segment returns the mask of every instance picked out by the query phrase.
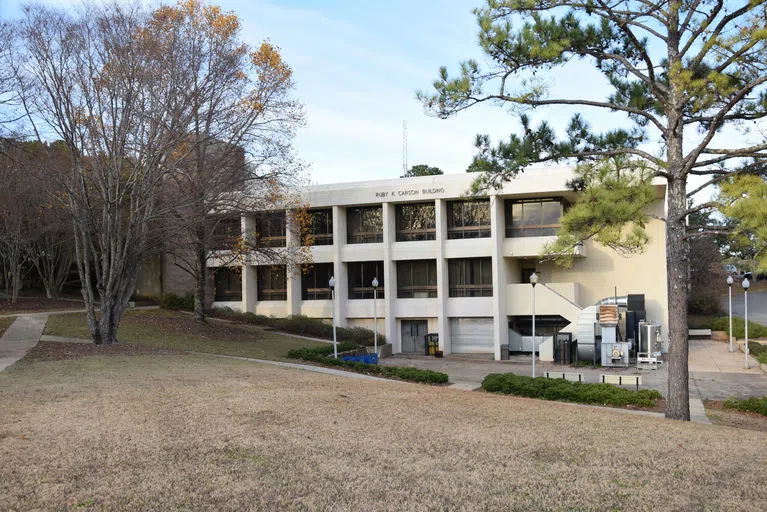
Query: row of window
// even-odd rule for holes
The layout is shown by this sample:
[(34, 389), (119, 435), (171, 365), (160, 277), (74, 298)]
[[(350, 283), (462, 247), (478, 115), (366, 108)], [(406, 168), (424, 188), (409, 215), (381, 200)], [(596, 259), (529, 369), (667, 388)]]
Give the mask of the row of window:
[[(562, 198), (505, 201), (505, 233), (507, 237), (546, 236), (555, 234), (567, 204)], [(489, 199), (451, 201), (447, 203), (447, 213), (448, 239), (482, 238), (490, 237), (491, 227)], [(400, 203), (395, 205), (396, 227), (396, 241), (436, 240), (436, 220), (435, 203)], [(347, 244), (379, 243), (383, 241), (383, 211), (381, 206), (347, 207)], [(260, 212), (256, 216), (256, 233), (258, 244), (267, 247), (284, 247), (286, 243), (286, 215), (284, 211)], [(316, 245), (333, 245), (333, 220), (332, 209), (309, 210), (308, 235), (302, 242)], [(239, 222), (223, 222), (220, 230), (239, 235)]]
[[(493, 296), (491, 258), (448, 259), (448, 293), (450, 297), (489, 297)], [(436, 260), (410, 260), (397, 262), (397, 298), (437, 298), (437, 281)], [(374, 278), (378, 280), (377, 297), (385, 298), (383, 262), (379, 261), (347, 263), (349, 299), (371, 299), (375, 296), (372, 284)], [(257, 301), (279, 301), (287, 299), (287, 275), (285, 265), (270, 265), (256, 267)], [(333, 263), (321, 263), (303, 266), (301, 273), (302, 300), (330, 300), (331, 296), (329, 281), (333, 273)], [(215, 270), (215, 301), (242, 301), (241, 275), (238, 269), (223, 267)]]

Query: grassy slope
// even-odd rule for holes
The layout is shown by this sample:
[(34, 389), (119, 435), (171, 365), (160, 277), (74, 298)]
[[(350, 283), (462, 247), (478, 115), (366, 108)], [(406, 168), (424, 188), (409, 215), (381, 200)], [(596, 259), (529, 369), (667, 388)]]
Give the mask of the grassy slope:
[(767, 501), (767, 449), (763, 433), (693, 424), (518, 398), (397, 383), (368, 382), (199, 356), (117, 356), (19, 364), (0, 374), (0, 435), (0, 510), (32, 509), (139, 510), (294, 510), (760, 510)]
[[(285, 359), (288, 351), (295, 348), (320, 346), (325, 344), (287, 335), (266, 331), (258, 327), (238, 325), (212, 320), (206, 325), (198, 325), (190, 315), (179, 312), (161, 310), (139, 310), (127, 312), (123, 317), (118, 333), (118, 339), (124, 342), (148, 345), (153, 347), (195, 351), (267, 359)], [(59, 336), (82, 338), (90, 338), (84, 314), (51, 315), (44, 334)]]

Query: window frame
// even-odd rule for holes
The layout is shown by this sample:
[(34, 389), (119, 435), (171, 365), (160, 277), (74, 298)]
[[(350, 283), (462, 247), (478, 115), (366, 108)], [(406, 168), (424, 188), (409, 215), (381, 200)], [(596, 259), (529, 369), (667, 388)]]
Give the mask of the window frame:
[[(358, 300), (373, 299), (374, 295), (372, 284), (373, 277), (377, 277), (379, 284), (377, 291), (377, 298), (381, 299), (385, 297), (384, 281), (384, 262), (379, 260), (375, 261), (347, 262), (347, 283), (348, 299), (353, 300)], [(360, 283), (356, 282), (356, 274), (354, 266), (359, 265), (360, 275)]]
[[(438, 287), (436, 273), (436, 260), (430, 259), (423, 259), (421, 260), (402, 260), (396, 262), (397, 276), (397, 299), (424, 298), (438, 298)], [(414, 283), (414, 277), (416, 269), (416, 265), (425, 265), (426, 265), (425, 271), (426, 283)], [(426, 296), (415, 296), (420, 293), (426, 293)], [(409, 284), (402, 283), (409, 280)]]
[[(214, 286), (213, 293), (215, 302), (242, 302), (242, 276), (241, 271), (236, 270), (237, 267), (217, 267), (213, 269), (213, 280)], [(220, 290), (222, 281), (226, 281), (225, 290)], [(237, 283), (236, 287), (231, 285)]]
[[(307, 245), (306, 240), (302, 240), (302, 245), (305, 246), (309, 245), (316, 246), (325, 246), (334, 244), (333, 217), (333, 208), (319, 208), (317, 209), (310, 209), (307, 212), (310, 217), (310, 222), (308, 235), (311, 237), (312, 243)], [(315, 230), (316, 224), (315, 220), (319, 214), (326, 214), (327, 216), (326, 223), (327, 225), (324, 233), (317, 233)]]
[(233, 217), (225, 216), (214, 220), (215, 224), (212, 230), (212, 234), (210, 244), (210, 250), (217, 251), (223, 251), (232, 249), (231, 244), (236, 240), (241, 237), (242, 233), (241, 224), (241, 216)]
[[(454, 258), (448, 259), (448, 296), (453, 298), (458, 297), (492, 297), (494, 293), (492, 278), (492, 257), (476, 257), (474, 258)], [(467, 282), (466, 276), (472, 276), (479, 275), (479, 282)], [(483, 282), (485, 277), (489, 277), (489, 282)]]
[[(421, 241), (436, 240), (436, 204), (433, 202), (421, 202), (417, 203), (400, 203), (395, 205), (395, 220), (396, 232), (395, 239), (397, 242), (406, 241)], [(403, 227), (405, 210), (411, 208), (423, 208), (431, 211), (431, 215), (427, 214), (427, 225), (425, 228)], [(411, 218), (420, 214), (416, 213)]]
[[(286, 265), (258, 265), (256, 268), (256, 301), (262, 302), (287, 301), (287, 270)], [(275, 277), (271, 272), (281, 270), (284, 278), (283, 288), (276, 288), (274, 283)], [(266, 272), (270, 272), (268, 275), (268, 283), (266, 283), (267, 279), (263, 279)], [(270, 288), (264, 288), (267, 284)]]
[[(504, 207), (505, 229), (505, 238), (521, 238), (539, 236), (555, 236), (561, 227), (561, 219), (570, 205), (563, 197), (547, 197), (545, 198), (528, 198), (522, 199), (506, 200)], [(544, 208), (545, 204), (559, 204), (559, 222), (555, 223), (545, 223)], [(525, 218), (525, 205), (537, 205), (539, 208), (539, 217), (537, 223), (529, 223)], [(516, 220), (520, 218), (514, 211), (516, 207), (521, 208), (521, 220)]]
[[(329, 280), (334, 274), (334, 263), (314, 263), (307, 265), (303, 265), (301, 269), (301, 299), (305, 301), (310, 300), (332, 300), (332, 295), (329, 284)], [(327, 275), (322, 271), (327, 269)]]
[[(347, 236), (347, 244), (383, 243), (383, 205), (375, 206), (346, 207), (347, 224), (346, 228)], [(361, 231), (365, 228), (365, 224), (371, 221), (378, 224), (375, 231)], [(371, 219), (373, 212), (377, 212), (378, 219)], [(359, 221), (353, 218), (359, 214)], [(357, 231), (351, 231), (356, 228), (360, 229)], [(359, 226), (352, 226), (356, 223)]]
[(283, 210), (260, 211), (255, 214), (255, 224), (256, 244), (259, 247), (286, 247), (287, 219), (287, 212)]
[[(488, 197), (468, 200), (448, 201), (446, 206), (447, 222), (447, 239), (464, 239), (487, 238), (491, 237), (491, 228), (490, 201)], [(484, 215), (477, 214), (482, 210), (486, 210)], [(460, 207), (460, 211), (455, 210)]]

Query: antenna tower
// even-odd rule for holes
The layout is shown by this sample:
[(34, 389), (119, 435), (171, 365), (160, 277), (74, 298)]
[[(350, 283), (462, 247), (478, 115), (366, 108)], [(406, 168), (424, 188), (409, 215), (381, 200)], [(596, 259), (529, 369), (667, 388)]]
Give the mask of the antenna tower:
[(403, 174), (407, 172), (407, 124), (406, 120), (403, 120), (403, 147), (402, 152), (403, 150), (402, 158)]

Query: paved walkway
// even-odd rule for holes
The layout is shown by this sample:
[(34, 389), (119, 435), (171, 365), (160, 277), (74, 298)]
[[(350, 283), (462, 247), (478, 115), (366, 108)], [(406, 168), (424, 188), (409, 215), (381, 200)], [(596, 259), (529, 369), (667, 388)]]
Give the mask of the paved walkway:
[(13, 324), (8, 328), (0, 339), (0, 371), (13, 364), (24, 356), (30, 349), (36, 345), (42, 334), (48, 319), (48, 315), (44, 313), (30, 314), (18, 315)]

